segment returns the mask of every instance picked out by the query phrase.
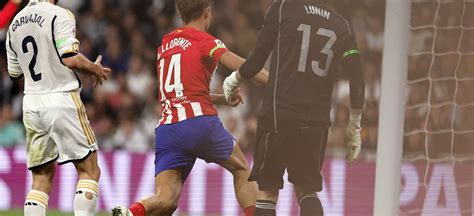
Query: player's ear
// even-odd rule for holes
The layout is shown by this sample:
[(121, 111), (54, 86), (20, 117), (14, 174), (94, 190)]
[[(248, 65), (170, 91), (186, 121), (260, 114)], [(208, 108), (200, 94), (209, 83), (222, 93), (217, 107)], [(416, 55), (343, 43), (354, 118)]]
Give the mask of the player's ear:
[(205, 19), (209, 19), (210, 18), (212, 14), (211, 13), (211, 7), (210, 6), (204, 9), (204, 17)]

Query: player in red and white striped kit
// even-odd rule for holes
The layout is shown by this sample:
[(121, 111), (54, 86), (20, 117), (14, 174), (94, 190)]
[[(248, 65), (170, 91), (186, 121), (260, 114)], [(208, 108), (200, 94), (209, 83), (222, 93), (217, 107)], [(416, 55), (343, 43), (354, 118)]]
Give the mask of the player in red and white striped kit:
[[(156, 130), (156, 146), (155, 173), (156, 195), (135, 203), (128, 208), (120, 206), (113, 209), (113, 216), (171, 215), (176, 210), (182, 187), (192, 168), (197, 158), (219, 164), (233, 174), (237, 200), (247, 216), (251, 216), (255, 207), (257, 187), (255, 183), (247, 181), (250, 173), (246, 159), (232, 135), (225, 129), (217, 116), (217, 112), (213, 104), (237, 105), (242, 101), (239, 94), (232, 95), (229, 104), (223, 95), (210, 95), (210, 85), (211, 77), (216, 69), (219, 62), (233, 70), (238, 69), (244, 60), (228, 50), (222, 42), (206, 32), (210, 25), (211, 15), (210, 0), (176, 0), (177, 7), (185, 25), (166, 35), (163, 39), (162, 44), (158, 49), (158, 57), (157, 66), (159, 86), (159, 98), (162, 105), (162, 117)], [(268, 78), (268, 71), (262, 71), (255, 79), (262, 83), (266, 83)]]
[[(157, 67), (159, 78), (160, 87), (160, 92), (159, 96), (163, 111), (160, 125), (176, 123), (191, 118), (204, 115), (207, 116), (217, 115), (217, 112), (212, 102), (212, 98), (209, 89), (211, 77), (222, 55), (228, 51), (225, 45), (219, 40), (207, 33), (191, 27), (181, 27), (166, 35), (163, 39), (162, 45), (158, 49), (158, 58)], [(215, 99), (220, 98), (214, 95)]]

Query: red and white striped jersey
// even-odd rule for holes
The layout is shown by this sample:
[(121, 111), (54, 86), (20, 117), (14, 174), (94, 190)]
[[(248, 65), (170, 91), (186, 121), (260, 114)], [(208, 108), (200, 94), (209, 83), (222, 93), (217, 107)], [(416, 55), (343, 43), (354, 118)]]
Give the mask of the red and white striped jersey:
[(176, 123), (191, 118), (204, 115), (217, 115), (217, 112), (211, 101), (210, 92), (210, 83), (212, 75), (217, 67), (220, 57), (228, 50), (222, 42), (209, 34), (193, 28), (181, 27), (163, 37), (162, 45), (158, 49), (157, 68), (159, 87), (159, 99), (162, 105), (162, 115), (159, 125)]

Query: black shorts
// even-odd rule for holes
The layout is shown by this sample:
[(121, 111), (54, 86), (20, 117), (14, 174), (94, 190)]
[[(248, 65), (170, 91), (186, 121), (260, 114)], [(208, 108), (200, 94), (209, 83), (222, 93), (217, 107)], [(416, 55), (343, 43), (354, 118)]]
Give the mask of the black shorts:
[(279, 129), (278, 133), (266, 131), (259, 128), (257, 131), (257, 145), (254, 152), (254, 165), (249, 180), (252, 181), (257, 181), (260, 191), (271, 191), (278, 190), (283, 188), (283, 176), (286, 168), (288, 171), (288, 180), (296, 186), (308, 191), (317, 192), (322, 190), (322, 178), (321, 171), (327, 142), (328, 128), (327, 124), (291, 123), (279, 123)]

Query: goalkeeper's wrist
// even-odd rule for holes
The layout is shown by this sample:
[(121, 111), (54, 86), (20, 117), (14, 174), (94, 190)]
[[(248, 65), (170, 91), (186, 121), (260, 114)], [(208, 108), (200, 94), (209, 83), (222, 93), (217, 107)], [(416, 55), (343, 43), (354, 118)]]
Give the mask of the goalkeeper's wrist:
[(351, 109), (350, 116), (349, 124), (352, 126), (356, 126), (354, 127), (359, 128), (361, 127), (362, 111), (363, 110), (357, 110)]
[(244, 80), (237, 74), (237, 71), (235, 71), (227, 78), (229, 82), (229, 85), (234, 88), (238, 87)]
[(350, 108), (350, 113), (356, 115), (361, 115), (363, 111), (362, 107), (361, 109), (358, 109)]

